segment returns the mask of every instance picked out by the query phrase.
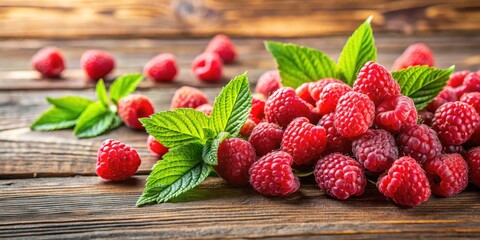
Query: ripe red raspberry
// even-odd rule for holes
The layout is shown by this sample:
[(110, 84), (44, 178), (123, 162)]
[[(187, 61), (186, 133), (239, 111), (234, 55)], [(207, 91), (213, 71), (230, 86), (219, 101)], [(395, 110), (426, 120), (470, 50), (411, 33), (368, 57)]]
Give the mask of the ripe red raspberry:
[(460, 154), (445, 154), (439, 156), (432, 160), (427, 161), (424, 166), (425, 171), (431, 187), (433, 194), (441, 196), (448, 197), (455, 195), (463, 191), (466, 187), (468, 183), (468, 168), (467, 164)]
[(361, 93), (355, 92), (349, 92), (342, 96), (339, 100), (336, 107), (335, 114), (335, 119), (334, 123), (337, 130), (342, 136), (349, 138), (353, 138), (362, 134), (367, 131), (370, 126), (372, 126), (375, 115), (375, 106), (373, 102), (369, 99), (367, 95)]
[(316, 103), (316, 106), (318, 113), (323, 115), (329, 113), (334, 112), (339, 99), (348, 92), (349, 92), (353, 89), (351, 87), (343, 83), (330, 83), (324, 87)]
[(381, 129), (376, 130), (369, 130), (357, 139), (352, 142), (352, 149), (354, 154), (356, 158), (363, 166), (367, 170), (371, 172), (382, 172), (389, 169), (392, 164), (398, 157), (398, 150), (393, 135), (386, 131)]
[(192, 70), (195, 76), (200, 80), (206, 82), (219, 82), (222, 77), (223, 66), (222, 59), (215, 53), (206, 52), (197, 56), (194, 60), (192, 64)]
[(153, 155), (156, 155), (161, 158), (164, 155), (168, 152), (168, 148), (166, 147), (155, 139), (152, 135), (149, 135), (147, 139), (147, 144), (150, 151)]
[(45, 47), (41, 49), (32, 57), (31, 62), (33, 68), (40, 73), (43, 77), (50, 78), (56, 78), (60, 77), (61, 73), (65, 68), (65, 61), (63, 55), (59, 49), (54, 47)]
[(255, 97), (253, 97), (252, 100), (252, 107), (250, 113), (250, 118), (256, 120), (258, 120), (259, 121), (255, 123), (257, 123), (265, 118), (265, 110), (264, 112), (265, 106), (265, 101), (259, 98)]
[(461, 93), (457, 95), (459, 99), (462, 95), (462, 93), (475, 92), (476, 92), (480, 91), (480, 74), (475, 72), (471, 73), (470, 73), (465, 77), (463, 85), (465, 86), (465, 90)]
[(140, 123), (139, 118), (149, 117), (151, 115), (155, 112), (153, 102), (146, 96), (139, 94), (132, 94), (128, 96), (121, 99), (118, 103), (118, 114), (125, 124), (132, 129), (136, 129), (140, 130), (144, 129), (143, 125)]
[(331, 83), (335, 83), (344, 84), (343, 82), (337, 79), (331, 78), (324, 78), (326, 79), (321, 79), (317, 81), (310, 84), (309, 83), (308, 90), (312, 98), (315, 102), (319, 100), (320, 99), (320, 95), (325, 87)]
[(311, 124), (307, 118), (301, 117), (292, 121), (285, 130), (281, 145), (281, 150), (291, 154), (296, 165), (306, 165), (310, 164), (315, 160), (317, 160), (325, 149), (327, 140), (326, 137), (326, 130), (322, 127)]
[(273, 123), (261, 122), (253, 129), (248, 141), (252, 144), (256, 151), (257, 157), (261, 157), (272, 151), (280, 149), (283, 132), (282, 128), (276, 124)]
[(144, 75), (156, 82), (169, 82), (173, 81), (178, 72), (178, 69), (175, 56), (168, 53), (163, 53), (165, 54), (160, 54), (151, 59), (144, 67)]
[(435, 66), (433, 53), (425, 44), (421, 43), (415, 43), (417, 44), (412, 44), (403, 52), (401, 56), (396, 59), (392, 67), (393, 71), (395, 71), (410, 67), (411, 66), (426, 65), (431, 66)]
[(302, 99), (308, 103), (312, 105), (315, 105), (316, 101), (311, 97), (309, 90), (309, 86), (314, 83), (310, 82), (308, 82), (301, 85), (295, 90), (297, 95), (298, 96)]
[(232, 138), (224, 140), (219, 146), (218, 151), (218, 165), (213, 166), (217, 174), (225, 180), (232, 186), (244, 186), (248, 184), (249, 177), (248, 172), (251, 166), (257, 159), (253, 146), (248, 142), (242, 139), (238, 138)]
[(442, 145), (435, 131), (426, 125), (422, 124), (418, 125), (407, 126), (402, 129), (396, 140), (398, 145), (398, 148), (401, 154), (414, 158), (418, 163), (423, 164), (428, 160), (430, 160), (441, 154), (442, 149)]
[(398, 96), (389, 97), (377, 106), (376, 113), (375, 123), (378, 127), (388, 131), (394, 133), (398, 132), (403, 126), (411, 125), (415, 125), (417, 123), (418, 117), (416, 109), (413, 100), (408, 97), (401, 95), (396, 95)]
[(469, 150), (465, 158), (469, 168), (469, 172), (470, 182), (472, 182), (475, 186), (480, 187), (480, 147), (476, 147)]
[(269, 196), (285, 196), (296, 192), (300, 186), (300, 180), (293, 174), (291, 166), (293, 162), (293, 158), (287, 153), (280, 151), (272, 152), (264, 156), (257, 161), (253, 163), (249, 171), (250, 178), (249, 181), (254, 189), (262, 194)]
[(426, 126), (430, 126), (434, 116), (434, 113), (431, 112), (425, 109), (418, 112), (418, 116), (421, 118), (422, 123), (428, 125)]
[(252, 120), (252, 118), (248, 118), (245, 123), (242, 127), (240, 131), (240, 135), (245, 138), (248, 139), (256, 125), (257, 125), (256, 120)]
[(89, 50), (84, 53), (81, 57), (81, 64), (83, 69), (87, 76), (91, 80), (98, 80), (105, 77), (107, 75), (114, 69), (115, 65), (115, 61), (112, 55), (105, 51), (99, 50)]
[(432, 124), (432, 128), (437, 132), (442, 144), (449, 145), (459, 145), (465, 143), (472, 135), (480, 120), (480, 118), (473, 107), (468, 104), (461, 102), (449, 102), (439, 107), (435, 113)]
[(446, 145), (442, 147), (442, 152), (446, 154), (450, 154), (457, 153), (463, 156), (465, 156), (467, 152), (465, 148), (461, 145)]
[(205, 113), (208, 117), (209, 116), (213, 110), (213, 104), (209, 103), (204, 103), (206, 104), (203, 104), (195, 108), (195, 110)]
[(460, 99), (461, 102), (464, 102), (470, 105), (475, 109), (477, 113), (480, 113), (480, 92), (473, 92), (469, 93), (465, 93)]
[(469, 71), (463, 71), (459, 72), (456, 72), (452, 74), (451, 74), (450, 78), (447, 83), (447, 87), (448, 86), (455, 88), (458, 87), (462, 85), (466, 76), (471, 72)]
[(377, 188), (382, 194), (391, 199), (398, 205), (412, 207), (417, 206), (429, 199), (431, 192), (429, 183), (424, 171), (418, 163), (411, 157), (406, 156), (397, 159), (389, 170), (380, 176), (377, 182)]
[(282, 86), (281, 83), (281, 78), (278, 71), (276, 70), (271, 70), (262, 74), (258, 80), (255, 88), (255, 92), (263, 95), (266, 97), (270, 96), (270, 95)]
[(350, 154), (352, 150), (352, 144), (350, 140), (340, 135), (337, 131), (334, 125), (335, 113), (330, 113), (323, 116), (319, 121), (317, 125), (323, 127), (326, 131), (327, 143), (325, 151), (323, 154), (336, 152), (346, 154)]
[(175, 91), (171, 104), (170, 109), (183, 108), (196, 108), (200, 106), (201, 105), (208, 103), (208, 98), (206, 94), (202, 91), (199, 89), (187, 86), (183, 86)]
[(399, 84), (395, 81), (391, 75), (384, 67), (379, 64), (375, 62), (370, 61), (365, 64), (360, 70), (357, 77), (353, 87), (353, 90), (360, 93), (366, 94), (374, 103), (376, 105), (380, 104), (384, 99), (391, 96), (395, 96), (400, 94), (400, 88)]
[(98, 176), (105, 179), (114, 181), (118, 181), (123, 180), (128, 178), (136, 173), (141, 163), (141, 160), (136, 150), (125, 144), (112, 139), (108, 139), (103, 141), (98, 151), (97, 156), (96, 172)]
[(207, 47), (205, 51), (206, 52), (216, 53), (222, 59), (224, 63), (229, 63), (234, 61), (237, 55), (235, 47), (228, 36), (221, 34), (219, 34), (212, 38)]
[(347, 156), (337, 153), (333, 153), (320, 159), (315, 166), (314, 175), (319, 188), (326, 192), (329, 195), (340, 200), (345, 200), (352, 196), (358, 196), (362, 195), (366, 186), (366, 179), (361, 165), (353, 159)]

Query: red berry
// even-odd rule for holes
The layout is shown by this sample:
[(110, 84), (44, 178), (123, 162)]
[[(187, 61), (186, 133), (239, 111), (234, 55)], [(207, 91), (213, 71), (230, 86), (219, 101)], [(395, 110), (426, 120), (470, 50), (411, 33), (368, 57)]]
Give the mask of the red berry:
[(201, 105), (208, 103), (208, 98), (206, 94), (202, 91), (196, 88), (191, 87), (187, 86), (183, 86), (175, 91), (171, 104), (170, 109), (183, 108), (196, 108), (200, 106)]
[(380, 176), (377, 182), (377, 188), (382, 194), (391, 199), (397, 204), (401, 206), (408, 206), (410, 207), (417, 206), (426, 201), (427, 201), (431, 194), (430, 186), (424, 171), (418, 163), (413, 158), (405, 156), (397, 159), (389, 170)]
[(136, 173), (141, 163), (141, 160), (136, 150), (125, 144), (112, 139), (108, 139), (103, 141), (98, 151), (97, 157), (96, 172), (98, 176), (105, 179), (114, 181), (118, 181), (123, 180), (128, 178)]
[(268, 99), (265, 106), (265, 116), (268, 122), (270, 122), (278, 124), (284, 128), (294, 119), (298, 117), (309, 117), (312, 121), (314, 117), (309, 104), (297, 96), (295, 92), (292, 88), (280, 88), (271, 95)]
[(152, 135), (149, 135), (147, 139), (147, 144), (150, 151), (153, 155), (156, 155), (161, 158), (164, 155), (168, 152), (168, 148), (166, 147), (155, 139)]
[(262, 94), (266, 97), (270, 96), (270, 95), (282, 86), (281, 83), (281, 79), (278, 71), (276, 70), (271, 70), (262, 74), (258, 80), (255, 88), (255, 92), (258, 93)]
[(176, 62), (175, 56), (168, 53), (163, 53), (165, 54), (160, 54), (151, 59), (144, 67), (144, 74), (149, 78), (156, 82), (169, 82), (173, 81), (178, 72), (178, 68)]
[(439, 107), (435, 113), (432, 124), (432, 128), (437, 132), (442, 144), (449, 145), (459, 145), (465, 143), (472, 135), (480, 120), (480, 118), (473, 107), (468, 104), (461, 102), (449, 102)]
[(465, 86), (465, 90), (457, 96), (458, 96), (459, 99), (462, 95), (462, 93), (472, 92), (476, 92), (480, 91), (480, 74), (475, 72), (471, 73), (470, 73), (465, 77), (463, 85)]
[(465, 148), (461, 145), (444, 145), (442, 148), (442, 152), (446, 154), (450, 154), (457, 153), (463, 156), (465, 156), (467, 152)]
[(283, 132), (281, 127), (273, 123), (261, 122), (253, 129), (249, 138), (249, 142), (252, 144), (256, 151), (257, 157), (261, 157), (272, 151), (280, 149)]
[(315, 179), (319, 188), (326, 192), (327, 194), (340, 200), (345, 200), (352, 196), (358, 196), (362, 195), (366, 186), (366, 178), (360, 164), (350, 157), (337, 153), (333, 153), (320, 159), (317, 163), (314, 171)]
[(257, 124), (255, 121), (250, 118), (248, 118), (245, 123), (242, 127), (240, 131), (240, 135), (245, 138), (249, 138), (253, 130)]
[(393, 135), (386, 131), (381, 129), (376, 130), (369, 130), (360, 137), (352, 142), (352, 149), (354, 154), (356, 158), (363, 166), (367, 170), (373, 172), (382, 172), (389, 169), (392, 164), (398, 157), (398, 150)]
[(107, 75), (114, 69), (115, 65), (115, 61), (112, 55), (105, 51), (99, 50), (87, 50), (81, 57), (81, 64), (83, 69), (87, 76), (91, 80), (98, 80), (105, 77)]
[(44, 47), (37, 52), (32, 58), (31, 63), (33, 68), (40, 73), (43, 77), (52, 78), (58, 78), (61, 74), (65, 68), (65, 61), (63, 55), (59, 49), (54, 47)]
[(312, 105), (315, 105), (316, 101), (312, 98), (309, 91), (309, 87), (312, 83), (313, 82), (308, 82), (299, 86), (296, 90), (296, 94), (302, 99)]
[(458, 87), (462, 85), (466, 76), (471, 72), (469, 71), (463, 71), (459, 72), (456, 72), (452, 74), (451, 74), (450, 78), (447, 83), (447, 86), (454, 87), (454, 88)]
[(206, 82), (219, 82), (222, 76), (223, 66), (222, 60), (217, 54), (213, 53), (206, 52), (197, 56), (194, 60), (192, 64), (192, 70), (195, 76), (200, 80)]
[(219, 34), (212, 38), (207, 47), (205, 51), (206, 52), (216, 53), (222, 59), (224, 63), (229, 63), (234, 61), (237, 55), (235, 47), (228, 36), (221, 34)]
[(408, 97), (401, 95), (396, 95), (398, 96), (389, 97), (377, 106), (376, 113), (375, 123), (378, 127), (393, 133), (397, 132), (404, 126), (410, 125), (414, 125), (417, 123), (418, 117), (416, 109), (413, 100)]
[(425, 65), (430, 66), (435, 66), (433, 53), (425, 44), (421, 43), (417, 43), (411, 45), (403, 52), (401, 56), (396, 59), (393, 65), (392, 69), (395, 71), (410, 67), (411, 66)]
[(255, 150), (252, 145), (248, 142), (242, 139), (238, 138), (232, 138), (224, 140), (219, 146), (218, 151), (218, 165), (213, 166), (217, 174), (225, 180), (232, 186), (244, 186), (248, 184), (249, 177), (248, 176), (248, 172), (252, 164), (257, 160)]
[(338, 83), (343, 84), (343, 82), (337, 79), (331, 78), (324, 78), (326, 79), (321, 79), (311, 83), (308, 87), (308, 90), (313, 100), (317, 101), (320, 99), (320, 95), (325, 87), (329, 84), (332, 83)]
[(291, 166), (293, 162), (293, 158), (287, 153), (280, 151), (276, 152), (272, 152), (264, 156), (257, 161), (253, 163), (249, 171), (250, 178), (249, 181), (254, 189), (262, 194), (269, 196), (285, 196), (296, 192), (300, 186), (300, 180), (293, 174)]
[(464, 102), (470, 105), (475, 109), (477, 113), (480, 113), (480, 92), (472, 92), (463, 94), (460, 100), (462, 102)]
[(442, 149), (442, 145), (435, 131), (426, 125), (422, 124), (420, 125), (416, 125), (408, 126), (404, 127), (396, 139), (400, 153), (411, 157), (421, 164), (424, 164), (427, 160), (431, 160), (441, 154)]
[(432, 192), (436, 195), (447, 197), (452, 196), (461, 192), (465, 189), (468, 183), (468, 168), (467, 164), (463, 158), (458, 154), (445, 154), (439, 156), (432, 160), (427, 161), (427, 162), (424, 166), (431, 188)]
[(213, 110), (213, 104), (209, 103), (204, 103), (206, 104), (203, 104), (195, 108), (195, 110), (202, 112), (209, 116)]
[(132, 94), (128, 96), (121, 99), (118, 103), (118, 114), (125, 124), (132, 129), (136, 129), (140, 130), (144, 129), (143, 125), (140, 123), (139, 118), (149, 117), (151, 115), (155, 112), (153, 102), (146, 96), (139, 94)]
[[(264, 119), (265, 117), (265, 110), (264, 112), (265, 106), (265, 101), (259, 98), (255, 97), (253, 97), (252, 100), (252, 107), (250, 113), (250, 117), (253, 119), (257, 119), (260, 121)], [(257, 121), (256, 123), (258, 123)]]
[(352, 150), (352, 144), (350, 140), (340, 135), (337, 131), (334, 125), (335, 113), (330, 113), (323, 116), (319, 121), (317, 125), (323, 127), (326, 131), (327, 143), (325, 151), (323, 154), (330, 153), (338, 152), (339, 153), (350, 154)]
[(353, 90), (360, 93), (366, 94), (374, 103), (376, 105), (380, 104), (384, 99), (391, 96), (395, 96), (400, 94), (400, 88), (399, 84), (395, 81), (389, 72), (382, 66), (375, 62), (370, 61), (365, 64), (360, 70), (358, 74), (357, 78), (354, 84)]
[(316, 107), (319, 114), (325, 114), (329, 113), (334, 112), (339, 99), (348, 92), (349, 92), (353, 89), (351, 87), (343, 83), (330, 83), (324, 87), (321, 93), (318, 97), (318, 99), (316, 103)]
[(469, 172), (470, 182), (472, 182), (475, 186), (480, 187), (480, 147), (476, 147), (469, 150), (465, 158), (469, 168)]
[(355, 92), (349, 92), (342, 96), (339, 100), (336, 107), (335, 114), (335, 122), (334, 120), (335, 127), (340, 135), (349, 138), (353, 138), (362, 134), (367, 131), (370, 126), (372, 126), (374, 118), (375, 112), (375, 106), (373, 102), (369, 99), (367, 95), (361, 93)]

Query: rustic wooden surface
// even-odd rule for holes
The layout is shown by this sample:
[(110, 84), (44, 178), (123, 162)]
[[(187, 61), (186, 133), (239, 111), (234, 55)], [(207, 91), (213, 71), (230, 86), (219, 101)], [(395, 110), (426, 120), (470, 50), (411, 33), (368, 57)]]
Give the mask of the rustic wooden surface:
[[(470, 186), (466, 192), (451, 198), (432, 197), (428, 202), (416, 208), (405, 209), (397, 207), (381, 196), (371, 183), (363, 196), (342, 202), (327, 197), (315, 187), (311, 178), (306, 180), (299, 193), (286, 198), (270, 198), (261, 196), (249, 188), (231, 189), (219, 178), (210, 178), (198, 188), (167, 204), (136, 208), (134, 204), (142, 191), (145, 179), (156, 159), (150, 155), (146, 147), (147, 134), (124, 127), (92, 139), (75, 139), (70, 130), (51, 132), (31, 132), (27, 126), (47, 107), (45, 96), (81, 95), (94, 98), (93, 84), (85, 82), (79, 67), (79, 57), (84, 50), (93, 47), (109, 50), (116, 56), (118, 68), (114, 75), (140, 70), (147, 60), (158, 53), (168, 51), (177, 55), (181, 73), (176, 83), (156, 85), (147, 80), (142, 83), (140, 92), (152, 98), (157, 110), (167, 110), (175, 88), (185, 84), (201, 87), (212, 101), (228, 78), (247, 71), (253, 85), (261, 73), (276, 66), (259, 39), (235, 39), (241, 56), (238, 62), (225, 68), (225, 81), (220, 84), (203, 84), (194, 79), (190, 71), (190, 63), (208, 42), (204, 39), (190, 40), (107, 40), (0, 40), (0, 238), (55, 238), (59, 239), (78, 238), (209, 238), (321, 238), (338, 237), (348, 239), (387, 238), (443, 238), (480, 237), (480, 191)], [(458, 70), (477, 70), (480, 66), (480, 35), (433, 35), (417, 37), (402, 37), (376, 34), (380, 62), (388, 67), (409, 43), (426, 42), (435, 51), (438, 67), (446, 67), (455, 64)], [(96, 152), (100, 142), (107, 138), (114, 138), (138, 148), (142, 163), (136, 176), (125, 182), (110, 183), (95, 177)], [(29, 59), (36, 50), (44, 45), (56, 45), (63, 50), (68, 60), (69, 69), (61, 80), (39, 80), (37, 75), (29, 69)], [(283, 39), (321, 49), (336, 59), (346, 37)]]

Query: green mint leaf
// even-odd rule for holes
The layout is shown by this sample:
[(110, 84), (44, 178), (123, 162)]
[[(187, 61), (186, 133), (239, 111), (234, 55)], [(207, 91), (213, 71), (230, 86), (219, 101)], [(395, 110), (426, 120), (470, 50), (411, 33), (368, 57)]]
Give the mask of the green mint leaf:
[(107, 95), (107, 91), (103, 80), (99, 80), (96, 85), (96, 93), (98, 100), (99, 101), (106, 107), (110, 106), (109, 105), (109, 99)]
[(74, 134), (79, 138), (85, 138), (97, 136), (103, 133), (108, 130), (111, 125), (114, 118), (115, 114), (113, 113), (100, 102), (95, 102), (87, 107), (83, 113), (80, 116), (76, 125), (74, 129)]
[(56, 98), (52, 98), (48, 97), (46, 98), (48, 102), (57, 108), (64, 110), (69, 112), (78, 114), (77, 117), (90, 105), (93, 101), (89, 99), (77, 96), (63, 96), (65, 97)]
[(234, 136), (238, 135), (239, 132), (247, 119), (251, 109), (252, 97), (248, 80), (245, 74), (236, 77), (229, 82), (223, 89), (215, 101), (213, 110), (209, 119), (210, 127), (212, 129), (218, 134), (224, 131), (228, 132)]
[(191, 109), (180, 109), (176, 109), (172, 111), (167, 111), (154, 114), (147, 118), (141, 118), (140, 121), (143, 125), (148, 133), (168, 148), (172, 148), (181, 145), (192, 142), (206, 143), (206, 140), (204, 128), (208, 128), (208, 118), (204, 113)]
[(336, 65), (334, 61), (322, 52), (314, 49), (292, 44), (287, 44), (276, 42), (267, 41), (265, 44), (266, 48), (273, 56), (276, 60), (281, 77), (283, 86), (295, 88), (306, 82), (312, 82), (324, 78), (331, 78), (336, 77), (335, 70)]
[(114, 81), (110, 87), (110, 96), (112, 100), (114, 103), (118, 103), (119, 100), (124, 97), (135, 91), (135, 90), (140, 83), (143, 79), (143, 75), (139, 74), (127, 74), (119, 77)]
[(110, 125), (108, 130), (113, 130), (121, 126), (123, 123), (122, 119), (117, 115), (115, 113), (111, 124), (112, 125)]
[(206, 164), (213, 165), (217, 165), (218, 163), (218, 150), (219, 146), (223, 141), (231, 136), (228, 132), (221, 132), (216, 138), (204, 145), (202, 155), (203, 160)]
[(55, 107), (52, 107), (43, 113), (31, 126), (31, 130), (44, 131), (48, 131), (64, 129), (70, 128), (74, 127), (77, 121), (78, 115), (69, 111)]
[(455, 67), (453, 66), (447, 69), (437, 69), (433, 67), (423, 66), (415, 66), (400, 70), (392, 73), (393, 78), (399, 83), (402, 94), (411, 98), (414, 102), (417, 110), (421, 110), (427, 106), (444, 87), (449, 79)]
[(372, 19), (371, 15), (364, 23), (359, 26), (347, 41), (343, 48), (339, 58), (336, 70), (338, 77), (346, 83), (351, 87), (356, 79), (357, 74), (360, 69), (366, 62), (371, 61), (376, 61), (377, 50), (375, 46), (374, 40), (373, 33), (370, 23)]

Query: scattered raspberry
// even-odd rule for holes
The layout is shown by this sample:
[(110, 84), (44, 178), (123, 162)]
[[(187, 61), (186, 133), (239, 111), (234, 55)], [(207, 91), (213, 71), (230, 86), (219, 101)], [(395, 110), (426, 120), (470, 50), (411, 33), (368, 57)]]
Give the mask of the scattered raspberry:
[(465, 93), (460, 99), (461, 102), (464, 102), (470, 105), (475, 109), (477, 113), (480, 113), (480, 92), (473, 92), (469, 93)]
[(411, 66), (417, 66), (422, 65), (435, 66), (433, 53), (425, 44), (421, 43), (417, 43), (411, 45), (403, 52), (401, 56), (396, 59), (392, 67), (393, 71), (395, 71), (410, 67)]
[(115, 65), (115, 61), (112, 55), (105, 51), (99, 50), (87, 50), (81, 57), (81, 65), (87, 76), (91, 80), (98, 80), (105, 77), (107, 75), (114, 69)]
[(223, 66), (222, 59), (218, 55), (214, 53), (210, 53), (206, 52), (199, 55), (195, 58), (192, 64), (192, 70), (195, 76), (200, 80), (206, 82), (219, 82), (222, 76)]
[(312, 105), (315, 105), (316, 101), (312, 98), (309, 91), (309, 87), (312, 83), (313, 82), (308, 82), (299, 86), (296, 90), (296, 94), (302, 99)]
[(448, 86), (455, 88), (458, 87), (462, 85), (466, 76), (471, 72), (468, 71), (460, 71), (462, 72), (457, 72), (453, 73), (447, 83), (447, 87)]
[(439, 107), (435, 113), (432, 124), (432, 128), (437, 132), (442, 144), (449, 145), (459, 145), (465, 143), (472, 135), (480, 120), (480, 118), (473, 107), (468, 104), (461, 102), (449, 102)]
[(144, 129), (143, 125), (140, 123), (139, 118), (149, 117), (151, 115), (155, 112), (153, 102), (146, 96), (139, 94), (132, 94), (128, 96), (121, 99), (118, 103), (118, 114), (125, 124), (132, 129), (136, 129), (140, 130)]
[(293, 158), (287, 153), (280, 151), (277, 152), (272, 152), (259, 159), (259, 160), (253, 163), (249, 171), (250, 179), (249, 178), (250, 183), (254, 189), (262, 194), (269, 196), (285, 196), (297, 191), (300, 186), (300, 180), (293, 174), (291, 166), (293, 162)]
[(446, 154), (450, 154), (457, 153), (463, 156), (465, 156), (467, 152), (465, 148), (461, 145), (446, 145), (442, 147), (442, 152)]
[(387, 197), (393, 200), (397, 204), (403, 206), (408, 206), (410, 207), (417, 206), (426, 201), (427, 201), (431, 194), (430, 186), (424, 171), (418, 163), (413, 158), (405, 156), (397, 159), (389, 170), (380, 176), (377, 182), (377, 187), (379, 191)]
[(398, 157), (398, 150), (393, 135), (386, 131), (381, 129), (376, 130), (369, 130), (358, 138), (352, 142), (352, 149), (354, 154), (356, 158), (363, 166), (367, 170), (373, 172), (382, 172), (389, 169), (392, 164)]
[(423, 164), (428, 160), (434, 159), (436, 157), (441, 154), (442, 149), (442, 145), (435, 131), (424, 124), (419, 125), (415, 125), (409, 126), (404, 127), (400, 133), (397, 137), (397, 142), (399, 151), (405, 155), (409, 156), (416, 160), (418, 163)]
[(316, 103), (316, 105), (318, 113), (323, 115), (329, 113), (334, 112), (339, 99), (348, 92), (349, 92), (353, 89), (351, 87), (343, 83), (330, 83), (324, 87)]
[(265, 118), (265, 111), (264, 113), (265, 105), (265, 101), (259, 98), (253, 97), (252, 100), (252, 107), (250, 113), (250, 118), (257, 120), (259, 121), (255, 123), (258, 123)]
[(308, 90), (312, 98), (315, 102), (319, 100), (320, 98), (320, 96), (326, 86), (331, 83), (335, 83), (344, 84), (343, 82), (337, 79), (331, 78), (324, 78), (326, 79), (321, 79), (317, 81), (310, 84)]
[(480, 147), (476, 147), (469, 150), (465, 158), (469, 168), (469, 172), (470, 180), (475, 186), (480, 187)]
[(161, 158), (164, 155), (168, 152), (168, 148), (166, 147), (155, 139), (152, 135), (149, 135), (147, 139), (147, 144), (149, 149), (152, 154), (156, 155)]
[(209, 116), (213, 110), (213, 104), (209, 103), (204, 103), (206, 104), (203, 104), (195, 108), (195, 110), (205, 113), (208, 117)]
[(272, 151), (280, 149), (283, 132), (282, 128), (276, 124), (273, 123), (261, 122), (253, 129), (249, 138), (249, 142), (252, 144), (256, 151), (257, 157), (261, 157)]
[(346, 154), (350, 154), (352, 150), (352, 144), (350, 140), (340, 135), (337, 131), (334, 125), (335, 113), (330, 113), (323, 116), (320, 120), (317, 125), (323, 127), (326, 131), (327, 143), (325, 151), (323, 154), (336, 152)]
[(367, 131), (368, 129), (373, 123), (375, 112), (375, 106), (373, 102), (369, 99), (367, 95), (361, 93), (355, 92), (349, 92), (341, 97), (338, 102), (335, 113), (335, 119), (334, 123), (337, 130), (341, 135), (348, 138), (352, 138), (360, 135)]
[(165, 54), (160, 54), (150, 60), (144, 67), (144, 74), (149, 78), (156, 82), (169, 82), (173, 81), (178, 72), (178, 68), (176, 63), (176, 59), (174, 55), (167, 53), (163, 53)]
[(31, 63), (33, 68), (40, 73), (43, 77), (50, 78), (58, 78), (61, 74), (65, 68), (65, 61), (63, 55), (59, 49), (54, 47), (44, 47), (37, 52), (32, 58)]
[(257, 160), (255, 150), (252, 145), (248, 142), (242, 139), (238, 138), (232, 138), (224, 140), (219, 146), (218, 151), (218, 165), (213, 166), (217, 174), (225, 180), (232, 186), (244, 186), (248, 184), (249, 177), (248, 176), (248, 172), (252, 164)]
[[(476, 92), (480, 91), (480, 74), (475, 72), (471, 73), (470, 73), (465, 77), (463, 85), (465, 86), (465, 89), (463, 93), (472, 92)], [(457, 97), (459, 98), (462, 96), (461, 94)]]
[(434, 116), (434, 113), (431, 112), (425, 109), (418, 112), (418, 116), (421, 118), (422, 123), (428, 125), (426, 126), (430, 126)]
[(439, 156), (432, 160), (427, 161), (424, 167), (427, 177), (428, 177), (432, 192), (436, 195), (447, 197), (452, 196), (461, 192), (465, 189), (468, 183), (468, 168), (467, 164), (463, 158), (458, 154), (445, 154)]
[(311, 124), (307, 118), (301, 117), (292, 121), (285, 130), (281, 145), (281, 150), (290, 154), (293, 158), (295, 164), (302, 165), (307, 165), (318, 159), (320, 157), (326, 146), (326, 130), (322, 127)]
[(256, 120), (252, 120), (251, 118), (248, 118), (245, 123), (242, 127), (240, 131), (240, 135), (245, 138), (248, 139), (256, 125), (257, 125)]
[(345, 200), (352, 196), (358, 196), (362, 195), (366, 186), (366, 178), (360, 164), (350, 157), (337, 153), (333, 153), (320, 159), (317, 163), (314, 171), (315, 179), (318, 185), (318, 187), (331, 196), (341, 200)]
[(397, 132), (404, 126), (410, 125), (414, 125), (417, 123), (418, 117), (416, 109), (413, 100), (408, 97), (401, 95), (386, 98), (383, 102), (378, 105), (376, 111), (377, 111), (375, 120), (375, 124), (379, 127), (383, 129), (393, 133)]
[(270, 96), (270, 95), (282, 86), (281, 83), (281, 78), (278, 71), (276, 70), (271, 70), (262, 74), (258, 80), (255, 88), (255, 92), (258, 93), (262, 94), (266, 97)]
[(103, 141), (98, 151), (97, 156), (96, 172), (98, 176), (105, 179), (114, 181), (118, 181), (123, 180), (128, 178), (136, 173), (141, 163), (141, 160), (136, 150), (125, 144), (112, 139), (108, 139)]
[(384, 99), (390, 96), (395, 96), (400, 94), (400, 88), (399, 84), (395, 81), (389, 72), (382, 66), (375, 62), (370, 61), (365, 64), (360, 70), (358, 74), (357, 78), (354, 84), (353, 90), (360, 93), (366, 94), (374, 103), (376, 105), (380, 104)]
[(196, 88), (191, 87), (187, 86), (183, 86), (175, 91), (171, 104), (170, 109), (183, 108), (196, 108), (200, 106), (201, 105), (208, 103), (208, 98), (206, 94), (202, 91)]
[(218, 54), (223, 61), (225, 63), (229, 63), (234, 61), (236, 57), (236, 50), (234, 44), (233, 44), (228, 36), (221, 34), (219, 34), (212, 38), (207, 47), (205, 51), (205, 52), (209, 52)]

